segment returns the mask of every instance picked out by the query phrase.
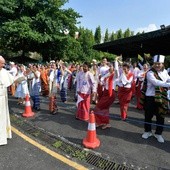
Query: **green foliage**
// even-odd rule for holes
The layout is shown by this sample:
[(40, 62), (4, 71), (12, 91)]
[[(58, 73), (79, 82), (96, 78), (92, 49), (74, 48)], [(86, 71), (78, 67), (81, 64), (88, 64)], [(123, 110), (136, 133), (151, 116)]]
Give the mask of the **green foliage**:
[(120, 28), (117, 32), (117, 39), (120, 39), (124, 37), (124, 36), (121, 29)]
[(60, 148), (62, 145), (62, 141), (57, 141), (51, 145), (54, 146), (56, 148)]
[(89, 63), (92, 59), (92, 56), (95, 56), (93, 55), (94, 49), (93, 51), (93, 46), (95, 43), (94, 37), (92, 31), (88, 30), (89, 29), (80, 28), (80, 36), (78, 40), (80, 43), (82, 49), (82, 53), (80, 53), (80, 57), (81, 61), (89, 61)]
[[(23, 0), (21, 1), (17, 0), (3, 1), (1, 0), (0, 3), (1, 16), (0, 17), (0, 25), (1, 49), (10, 50), (14, 52), (23, 51), (22, 55), (24, 55), (30, 51), (35, 51), (42, 54), (43, 58), (47, 59), (55, 57), (58, 57), (57, 54), (65, 54), (62, 52), (56, 52), (57, 47), (59, 42), (62, 43), (65, 39), (64, 30), (70, 30), (70, 36), (73, 35), (77, 28), (75, 25), (77, 24), (77, 19), (81, 16), (71, 8), (67, 9), (60, 8), (68, 1), (64, 0), (48, 0), (50, 1), (42, 0), (43, 1), (35, 0)], [(46, 47), (46, 51), (45, 52), (44, 47)], [(58, 48), (60, 50), (60, 44)], [(74, 39), (74, 36), (71, 37)]]
[(101, 41), (101, 29), (99, 25), (96, 29), (94, 36), (95, 42), (97, 44), (99, 44)]
[[(80, 62), (87, 61), (91, 62), (93, 58), (97, 59), (99, 61), (104, 56), (108, 57), (109, 61), (113, 61), (116, 55), (100, 52), (93, 49), (93, 45), (101, 43), (102, 38), (106, 42), (128, 37), (134, 35), (134, 32), (127, 28), (123, 34), (121, 29), (114, 33), (113, 30), (110, 36), (107, 28), (104, 37), (102, 37), (101, 30), (100, 26), (97, 27), (94, 34), (91, 30), (83, 28), (77, 28), (76, 26), (78, 23), (77, 19), (82, 16), (71, 8), (65, 9), (63, 8), (64, 4), (68, 2), (68, 0), (4, 0), (0, 0), (0, 9), (1, 13), (0, 18), (0, 44), (1, 54), (5, 54), (5, 56), (23, 56), (21, 57), (29, 56), (31, 52), (35, 52), (41, 56), (44, 61), (48, 61), (52, 59), (60, 60), (61, 59), (69, 62), (74, 61)], [(75, 39), (75, 32), (79, 32), (79, 36)]]
[(104, 38), (104, 42), (108, 42), (109, 40), (109, 36), (108, 29), (106, 29)]
[(112, 32), (110, 37), (110, 41), (114, 41), (116, 38), (114, 32)]
[(131, 32), (129, 28), (125, 30), (124, 34), (124, 38), (130, 37), (131, 36)]
[(73, 157), (77, 158), (82, 161), (85, 160), (86, 160), (88, 153), (84, 151), (76, 150), (78, 151), (73, 152), (72, 155)]

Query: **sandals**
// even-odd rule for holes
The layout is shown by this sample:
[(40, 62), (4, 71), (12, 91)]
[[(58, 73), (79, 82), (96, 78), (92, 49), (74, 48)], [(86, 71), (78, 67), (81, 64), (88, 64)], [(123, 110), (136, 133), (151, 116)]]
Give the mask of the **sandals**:
[(96, 123), (96, 128), (102, 127), (100, 128), (103, 129), (103, 130), (109, 128), (111, 128), (111, 125), (109, 124), (103, 124), (97, 125)]
[(102, 127), (103, 130), (109, 128), (111, 128), (111, 125), (110, 124), (106, 124), (103, 126)]
[(96, 128), (104, 126), (106, 124), (96, 124)]

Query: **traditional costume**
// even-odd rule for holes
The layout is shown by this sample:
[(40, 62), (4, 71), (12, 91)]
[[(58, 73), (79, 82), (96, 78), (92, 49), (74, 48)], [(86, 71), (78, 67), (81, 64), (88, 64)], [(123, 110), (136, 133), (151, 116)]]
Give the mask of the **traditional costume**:
[[(164, 115), (168, 113), (168, 102), (167, 95), (168, 87), (170, 87), (170, 77), (168, 74), (167, 70), (164, 69), (164, 66), (162, 66), (161, 70), (157, 71), (155, 67), (160, 67), (159, 65), (165, 62), (164, 61), (165, 56), (161, 55), (155, 55), (154, 58), (154, 62), (155, 66), (148, 71), (146, 75), (146, 80), (145, 78), (143, 87), (142, 92), (142, 100), (144, 105), (145, 115), (145, 122), (144, 129), (145, 127), (145, 132), (142, 136), (142, 138), (146, 139), (151, 136), (152, 136), (152, 129), (151, 125), (153, 116), (155, 115), (156, 117), (156, 122), (157, 126), (156, 127), (155, 136), (159, 142), (163, 143), (164, 141), (163, 137), (162, 136), (164, 121)], [(158, 66), (155, 65), (158, 64)]]
[(114, 101), (115, 99), (115, 95), (116, 81), (118, 74), (118, 64), (117, 59), (114, 64), (114, 68), (112, 64), (110, 64), (109, 72), (102, 77), (100, 78), (101, 82), (99, 83), (103, 84), (104, 88), (103, 95), (101, 97), (94, 110), (96, 121), (96, 126), (102, 126), (102, 129), (105, 129), (111, 127), (111, 125), (109, 123), (110, 118), (109, 117), (109, 110), (111, 105)]
[(41, 71), (40, 77), (41, 81), (41, 92), (43, 96), (48, 96), (49, 94), (49, 89), (48, 85), (49, 87), (48, 82), (48, 74), (46, 69), (44, 67)]
[(16, 81), (18, 81), (17, 88), (15, 93), (15, 97), (21, 99), (21, 101), (19, 102), (22, 102), (17, 104), (20, 104), (22, 103), (23, 104), (23, 101), (27, 94), (28, 96), (29, 94), (28, 86), (27, 79), (27, 78), (24, 74), (24, 72), (18, 72), (17, 78)]
[(33, 102), (33, 108), (38, 111), (40, 110), (40, 91), (41, 87), (40, 80), (40, 73), (38, 70), (33, 73), (36, 74), (36, 77), (34, 74), (34, 78), (32, 80), (30, 95)]
[(101, 128), (107, 127), (106, 128), (110, 126), (109, 123), (109, 109), (112, 103), (114, 102), (115, 98), (115, 83), (114, 79), (115, 79), (114, 73), (109, 73), (102, 77), (101, 80), (104, 86), (104, 90), (102, 95), (99, 101), (94, 109), (95, 116), (96, 122), (96, 126), (100, 126), (105, 125)]
[[(100, 78), (107, 74), (109, 69), (108, 65), (103, 65), (105, 66), (101, 66), (99, 69), (99, 81), (100, 79)], [(99, 82), (97, 89), (98, 101), (99, 101), (103, 93), (104, 88), (103, 87)]]
[(85, 72), (81, 71), (83, 72), (79, 72), (77, 76), (77, 91), (79, 92), (78, 97), (77, 104), (78, 106), (76, 114), (76, 118), (82, 120), (87, 121), (89, 119), (90, 105), (90, 98), (91, 92), (96, 92), (96, 85), (93, 74), (89, 71)]
[(67, 96), (68, 82), (68, 78), (71, 73), (67, 68), (65, 70), (61, 71), (62, 74), (60, 82), (60, 94), (61, 100), (62, 102), (66, 102), (67, 100)]
[(59, 73), (58, 69), (54, 69), (50, 72), (49, 79), (49, 83), (50, 81), (49, 86), (49, 101), (50, 99), (49, 104), (49, 109), (51, 114), (56, 114), (58, 109), (57, 108), (57, 99), (56, 94), (57, 96), (57, 90), (59, 86), (59, 79), (58, 75)]
[(134, 83), (133, 79), (134, 77), (132, 72), (130, 70), (126, 76), (123, 72), (120, 76), (118, 82), (118, 97), (120, 105), (121, 116), (122, 120), (125, 120), (127, 117), (127, 113), (128, 107), (132, 97), (133, 92), (132, 87)]

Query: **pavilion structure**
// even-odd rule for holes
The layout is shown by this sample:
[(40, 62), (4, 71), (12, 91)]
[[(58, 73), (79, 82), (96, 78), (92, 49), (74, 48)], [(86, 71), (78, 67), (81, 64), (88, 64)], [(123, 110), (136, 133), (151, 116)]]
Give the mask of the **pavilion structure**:
[(99, 44), (93, 46), (93, 49), (100, 51), (105, 52), (111, 53), (117, 55), (122, 55), (123, 60), (127, 58), (133, 58), (138, 56), (138, 54), (142, 56), (144, 56), (144, 54), (149, 54), (152, 56), (158, 54), (165, 55), (170, 55), (170, 25), (166, 27), (163, 25), (162, 24), (161, 29), (154, 31), (133, 36), (116, 40)]

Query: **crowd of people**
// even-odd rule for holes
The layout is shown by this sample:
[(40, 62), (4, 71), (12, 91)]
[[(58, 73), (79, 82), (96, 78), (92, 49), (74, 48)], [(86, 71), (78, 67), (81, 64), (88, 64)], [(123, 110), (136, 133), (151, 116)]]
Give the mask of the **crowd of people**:
[[(74, 117), (79, 120), (88, 121), (89, 117), (91, 104), (95, 104), (94, 111), (96, 122), (96, 127), (100, 127), (104, 129), (112, 127), (109, 122), (109, 110), (116, 98), (118, 99), (120, 108), (120, 117), (124, 122), (128, 117), (128, 108), (131, 100), (135, 95), (136, 99), (136, 109), (144, 109), (145, 113), (145, 123), (144, 127), (145, 131), (141, 138), (146, 139), (153, 135), (151, 129), (152, 119), (155, 114), (157, 127), (154, 135), (160, 143), (165, 142), (162, 136), (164, 121), (164, 116), (168, 109), (169, 104), (168, 97), (168, 89), (170, 86), (170, 77), (167, 71), (164, 67), (164, 62), (165, 56), (161, 55), (155, 55), (153, 58), (153, 64), (151, 67), (148, 63), (140, 64), (120, 61), (120, 57), (116, 57), (114, 61), (108, 61), (107, 57), (103, 57), (101, 61), (97, 62), (94, 58), (90, 63), (86, 62), (81, 64), (69, 63), (62, 61), (55, 61), (53, 60), (46, 64), (30, 64), (26, 66), (22, 64), (16, 64), (12, 62), (5, 66), (5, 59), (1, 56), (0, 60), (1, 64), (0, 71), (0, 102), (3, 100), (1, 96), (6, 96), (6, 92), (1, 95), (2, 88), (7, 88), (9, 93), (18, 99), (18, 105), (25, 104), (25, 99), (26, 95), (29, 95), (33, 104), (32, 108), (37, 111), (41, 110), (40, 95), (48, 97), (49, 103), (49, 111), (52, 115), (56, 115), (58, 111), (57, 102), (57, 94), (60, 93), (60, 98), (63, 103), (67, 103), (67, 91), (71, 89), (74, 93), (74, 100), (77, 106), (77, 110)], [(10, 77), (10, 83), (5, 84), (4, 78), (1, 72), (5, 70)], [(0, 129), (0, 135), (5, 132)], [(7, 142), (0, 142), (0, 145)], [(3, 105), (8, 105), (5, 101)], [(7, 116), (8, 109), (5, 112)], [(4, 138), (8, 138), (8, 134), (7, 136)], [(5, 128), (6, 125), (3, 123)]]

